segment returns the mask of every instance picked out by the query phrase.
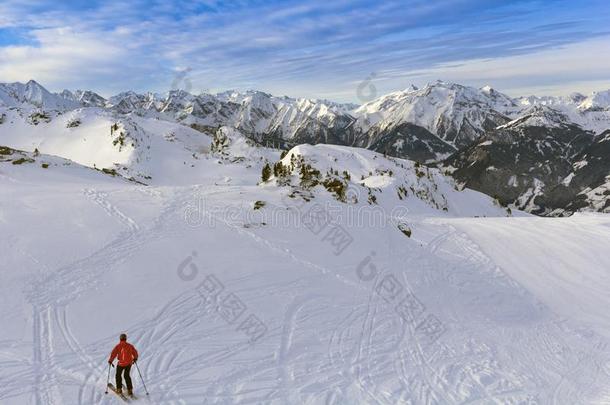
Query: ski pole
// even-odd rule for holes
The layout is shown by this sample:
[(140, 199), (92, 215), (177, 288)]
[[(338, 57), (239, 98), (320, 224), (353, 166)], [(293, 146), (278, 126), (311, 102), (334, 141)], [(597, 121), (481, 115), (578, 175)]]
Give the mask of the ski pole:
[(143, 378), (139, 368), (137, 364), (137, 362), (134, 362), (135, 365), (142, 382), (144, 388), (147, 396), (148, 394), (149, 396), (149, 392), (148, 392)]
[(109, 363), (108, 368), (108, 372), (106, 388), (105, 393), (106, 395), (108, 392), (108, 387), (110, 375), (111, 367), (112, 365), (113, 367), (112, 363)]

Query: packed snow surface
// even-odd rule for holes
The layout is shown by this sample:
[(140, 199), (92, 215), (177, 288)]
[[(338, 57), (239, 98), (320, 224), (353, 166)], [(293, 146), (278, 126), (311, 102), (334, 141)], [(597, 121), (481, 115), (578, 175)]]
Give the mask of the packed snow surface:
[[(608, 314), (610, 217), (606, 215), (575, 215), (569, 218), (539, 218), (516, 212), (511, 216), (488, 197), (469, 190), (459, 191), (437, 171), (427, 172), (410, 162), (352, 148), (319, 145), (294, 147), (282, 162), (297, 154), (323, 173), (332, 169), (348, 170), (358, 202), (342, 203), (321, 186), (299, 191), (296, 168), (285, 186), (272, 179), (260, 185), (261, 159), (279, 160), (272, 150), (255, 150), (228, 129), (225, 155), (190, 147), (211, 144), (179, 133), (174, 141), (151, 139), (157, 154), (195, 153), (196, 158), (183, 166), (184, 178), (168, 183), (178, 168), (164, 171), (150, 163), (153, 176), (148, 186), (113, 177), (62, 158), (15, 151), (0, 155), (0, 402), (8, 404), (114, 404), (119, 398), (104, 393), (108, 369), (106, 359), (123, 331), (140, 352), (138, 364), (151, 396), (146, 397), (136, 370), (131, 370), (139, 401), (160, 404), (569, 404), (609, 403), (610, 399), (610, 318)], [(92, 151), (72, 155), (84, 160)], [(375, 204), (368, 201), (369, 191), (377, 197)]]

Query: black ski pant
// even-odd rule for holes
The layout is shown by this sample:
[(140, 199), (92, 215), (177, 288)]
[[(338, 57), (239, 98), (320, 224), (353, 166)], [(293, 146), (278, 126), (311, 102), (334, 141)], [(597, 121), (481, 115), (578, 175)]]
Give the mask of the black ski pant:
[(130, 392), (133, 389), (132, 382), (130, 375), (130, 373), (131, 365), (125, 366), (116, 365), (116, 388), (118, 389), (122, 389), (122, 373), (124, 376), (127, 388)]

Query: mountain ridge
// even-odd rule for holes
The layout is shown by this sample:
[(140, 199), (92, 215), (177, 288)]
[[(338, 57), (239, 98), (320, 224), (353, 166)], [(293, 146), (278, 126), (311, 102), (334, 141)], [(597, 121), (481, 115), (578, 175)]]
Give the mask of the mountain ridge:
[[(96, 138), (100, 148), (110, 154), (96, 162), (126, 164), (130, 147), (144, 160), (156, 154), (145, 140), (152, 139), (142, 125), (158, 130), (146, 120), (155, 120), (163, 124), (159, 128), (173, 128), (167, 138), (193, 137), (198, 131), (213, 136), (223, 128), (232, 128), (256, 144), (288, 150), (299, 144), (333, 144), (365, 148), (388, 155), (443, 167), (466, 186), (495, 197), (503, 204), (543, 215), (564, 215), (580, 209), (609, 210), (604, 187), (605, 172), (610, 173), (610, 160), (588, 150), (605, 150), (605, 142), (597, 142), (610, 127), (610, 91), (599, 91), (586, 96), (577, 92), (565, 97), (535, 96), (512, 98), (487, 85), (479, 89), (438, 80), (420, 88), (413, 86), (383, 96), (359, 106), (314, 99), (277, 97), (265, 92), (252, 90), (244, 92), (232, 90), (220, 93), (195, 95), (183, 90), (172, 90), (164, 94), (126, 91), (105, 99), (93, 91), (81, 90), (52, 93), (31, 79), (28, 83), (0, 84), (0, 122), (22, 120), (33, 126), (53, 125), (51, 121), (62, 115), (75, 115), (74, 120), (61, 125), (73, 128), (80, 119), (110, 126), (114, 122), (131, 135), (118, 136), (110, 131), (112, 146), (106, 145), (105, 134)], [(595, 158), (594, 172), (579, 177), (577, 163), (585, 167), (591, 155)], [(142, 182), (150, 173), (138, 170), (133, 175)], [(7, 146), (27, 149), (27, 143), (18, 141)], [(602, 196), (590, 197), (591, 193), (600, 187)], [(571, 176), (579, 180), (572, 183), (565, 180)], [(13, 129), (28, 132), (27, 126)], [(112, 148), (118, 148), (120, 153), (115, 157)], [(184, 132), (183, 126), (196, 132)], [(55, 155), (63, 151), (51, 148)]]

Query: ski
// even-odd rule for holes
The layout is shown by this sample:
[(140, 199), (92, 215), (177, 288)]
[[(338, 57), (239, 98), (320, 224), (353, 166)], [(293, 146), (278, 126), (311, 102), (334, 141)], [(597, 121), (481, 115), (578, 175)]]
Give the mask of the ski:
[[(120, 398), (124, 401), (126, 402), (130, 402), (130, 398), (124, 394), (118, 392), (116, 388), (112, 383), (108, 383), (107, 386), (112, 392), (113, 392)], [(135, 399), (135, 397), (132, 398)]]

